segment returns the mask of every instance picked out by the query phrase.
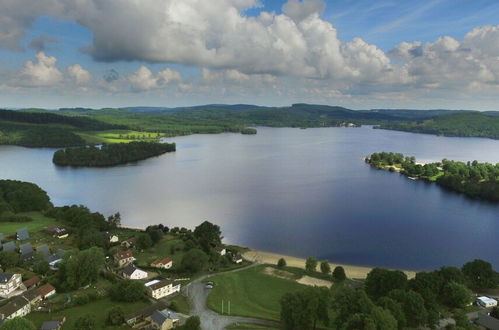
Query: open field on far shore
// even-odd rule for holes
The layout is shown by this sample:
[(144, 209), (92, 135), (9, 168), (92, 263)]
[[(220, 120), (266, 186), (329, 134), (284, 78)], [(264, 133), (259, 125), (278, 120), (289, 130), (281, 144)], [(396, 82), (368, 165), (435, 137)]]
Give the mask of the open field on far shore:
[[(279, 259), (282, 258), (286, 259), (287, 266), (300, 268), (305, 269), (305, 259), (296, 257), (289, 256), (273, 253), (254, 250), (250, 250), (243, 254), (244, 258), (250, 261), (261, 263), (271, 264), (276, 265)], [(358, 266), (330, 263), (332, 270), (337, 266), (342, 266), (345, 270), (347, 277), (351, 279), (365, 279), (373, 267)], [(414, 271), (403, 270), (409, 279), (414, 277), (416, 272)]]

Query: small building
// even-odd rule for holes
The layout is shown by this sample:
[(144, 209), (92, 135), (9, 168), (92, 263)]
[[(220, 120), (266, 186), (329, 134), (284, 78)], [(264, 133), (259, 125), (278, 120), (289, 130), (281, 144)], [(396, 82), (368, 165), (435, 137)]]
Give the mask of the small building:
[(166, 310), (161, 311), (157, 310), (155, 311), (154, 311), (151, 317), (151, 328), (154, 329), (165, 330), (174, 328), (179, 320), (179, 317), (174, 313), (170, 311)]
[(125, 251), (121, 251), (117, 252), (114, 256), (114, 259), (120, 268), (125, 266), (135, 261), (135, 258), (134, 258), (131, 250), (127, 250)]
[(50, 251), (48, 246), (47, 244), (43, 244), (43, 245), (36, 247), (36, 253), (39, 254), (43, 255), (43, 257), (47, 259), (50, 255)]
[(491, 330), (498, 330), (499, 328), (499, 319), (497, 319), (491, 316), (484, 312), (479, 312), (478, 314), (478, 318), (475, 322), (481, 327)]
[(131, 279), (135, 280), (144, 279), (148, 277), (148, 273), (147, 272), (135, 267), (133, 264), (129, 264), (123, 269), (122, 273), (123, 277), (127, 279)]
[(136, 238), (135, 237), (131, 237), (133, 238), (130, 238), (126, 240), (125, 240), (120, 244), (124, 247), (128, 249), (134, 246), (136, 242)]
[(0, 243), (3, 242), (4, 238), (4, 234), (2, 233), (0, 233)]
[(494, 299), (484, 296), (482, 296), (477, 298), (477, 304), (485, 308), (494, 307), (498, 305), (498, 302)]
[(66, 320), (65, 317), (64, 317), (59, 320), (47, 321), (43, 323), (42, 323), (40, 330), (60, 330), (62, 326)]
[(26, 287), (22, 284), (22, 278), (21, 274), (4, 273), (0, 273), (0, 297), (8, 298), (14, 295), (19, 294), (26, 291)]
[(21, 259), (24, 260), (32, 259), (35, 255), (31, 243), (28, 242), (21, 245), (20, 244), (19, 251), (21, 255)]
[(155, 299), (160, 299), (167, 296), (180, 291), (180, 284), (174, 284), (174, 282), (169, 280), (154, 280), (145, 284), (146, 288), (147, 286), (148, 295)]
[(113, 234), (106, 231), (100, 233), (104, 236), (104, 238), (110, 243), (115, 243), (119, 241), (119, 237), (118, 236)]
[(31, 306), (28, 300), (21, 296), (17, 296), (11, 301), (5, 305), (0, 308), (0, 319), (12, 319), (16, 317), (23, 317), (31, 312)]
[(16, 239), (21, 241), (26, 240), (30, 238), (28, 230), (25, 228), (17, 230), (16, 237)]
[(3, 251), (8, 252), (15, 252), (16, 250), (16, 246), (14, 241), (10, 241), (4, 244), (3, 245)]
[(232, 260), (234, 263), (239, 264), (243, 262), (243, 258), (241, 254), (235, 254), (234, 256), (233, 254)]
[(28, 289), (35, 286), (40, 282), (40, 278), (36, 276), (35, 276), (23, 282), (24, 286)]
[(166, 308), (167, 308), (167, 303), (162, 301), (160, 301), (152, 305), (147, 306), (131, 314), (126, 315), (125, 317), (125, 321), (129, 326), (133, 326), (134, 325), (138, 322), (145, 320), (150, 320), (151, 317), (155, 310), (162, 310)]
[(52, 285), (47, 283), (47, 284), (44, 285), (38, 288), (38, 291), (41, 296), (42, 299), (46, 299), (56, 293), (56, 289)]
[(55, 238), (63, 239), (68, 237), (69, 235), (69, 233), (67, 229), (61, 226), (54, 226), (56, 227), (51, 227), (46, 230), (47, 232)]
[(222, 256), (226, 255), (226, 249), (223, 247), (215, 247), (215, 251), (220, 255)]
[(32, 306), (38, 304), (42, 299), (42, 297), (38, 289), (34, 288), (23, 293), (21, 296), (25, 298)]
[(170, 269), (173, 265), (173, 260), (170, 258), (165, 258), (161, 259), (158, 259), (152, 262), (151, 265), (152, 267), (166, 269)]

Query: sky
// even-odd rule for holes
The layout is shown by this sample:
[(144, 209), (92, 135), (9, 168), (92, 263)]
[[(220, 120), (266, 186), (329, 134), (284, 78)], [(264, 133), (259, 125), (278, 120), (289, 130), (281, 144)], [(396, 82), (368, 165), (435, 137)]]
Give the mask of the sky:
[(91, 107), (154, 106), (169, 107), (216, 103), (234, 104), (239, 103), (280, 106), (301, 102), (344, 106), (354, 109), (386, 108), (499, 110), (499, 1), (495, 0), (377, 0), (78, 0), (1, 0), (0, 5), (0, 107), (16, 108), (25, 107), (57, 108), (62, 107)]

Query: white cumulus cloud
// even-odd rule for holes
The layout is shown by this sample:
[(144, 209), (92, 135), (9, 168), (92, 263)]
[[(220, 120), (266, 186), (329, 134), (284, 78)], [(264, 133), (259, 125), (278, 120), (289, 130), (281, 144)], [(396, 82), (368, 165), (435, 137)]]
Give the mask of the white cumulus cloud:
[(56, 66), (57, 59), (52, 56), (47, 56), (42, 52), (36, 53), (36, 61), (26, 61), (18, 75), (17, 82), (20, 85), (31, 87), (44, 87), (56, 85), (62, 81), (63, 75), (59, 69)]
[(67, 70), (70, 77), (74, 80), (76, 84), (81, 85), (88, 83), (91, 79), (92, 77), (90, 72), (83, 68), (79, 64), (75, 64), (73, 65), (68, 67)]
[(127, 78), (131, 85), (133, 90), (141, 91), (160, 88), (164, 87), (173, 81), (181, 81), (181, 76), (179, 72), (171, 69), (167, 68), (155, 74), (151, 70), (145, 66), (141, 66), (132, 74), (127, 77)]

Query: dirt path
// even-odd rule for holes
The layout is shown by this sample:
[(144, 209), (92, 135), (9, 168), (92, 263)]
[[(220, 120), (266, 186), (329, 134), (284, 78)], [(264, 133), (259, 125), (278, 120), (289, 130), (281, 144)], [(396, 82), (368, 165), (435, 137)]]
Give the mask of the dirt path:
[(201, 323), (201, 329), (210, 330), (221, 330), (234, 323), (247, 323), (272, 327), (279, 327), (279, 323), (270, 321), (244, 317), (221, 315), (209, 309), (206, 304), (210, 290), (205, 288), (205, 285), (202, 281), (208, 277), (215, 275), (230, 273), (241, 271), (259, 265), (257, 264), (252, 264), (252, 265), (227, 272), (207, 275), (200, 277), (187, 285), (181, 290), (190, 298), (192, 306), (191, 308), (190, 315), (195, 315), (200, 317)]

